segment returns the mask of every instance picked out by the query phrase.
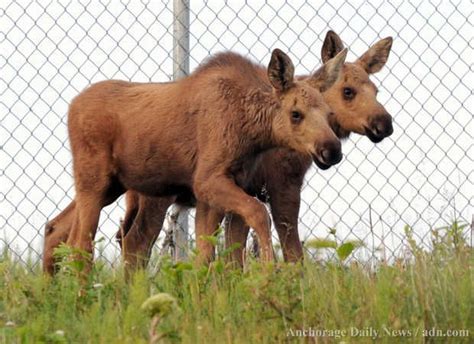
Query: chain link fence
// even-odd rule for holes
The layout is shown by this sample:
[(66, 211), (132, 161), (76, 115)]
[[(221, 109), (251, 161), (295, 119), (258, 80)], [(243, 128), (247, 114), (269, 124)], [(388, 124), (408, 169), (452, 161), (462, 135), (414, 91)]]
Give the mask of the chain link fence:
[[(429, 249), (431, 229), (448, 225), (455, 220), (469, 224), (473, 213), (474, 167), (472, 96), (472, 5), (470, 1), (278, 1), (191, 2), (189, 14), (189, 61), (191, 72), (206, 56), (230, 48), (266, 65), (272, 49), (277, 47), (289, 53), (299, 74), (309, 73), (319, 66), (322, 42), (328, 29), (336, 31), (350, 49), (348, 60), (354, 60), (376, 41), (387, 36), (393, 36), (394, 44), (387, 64), (381, 72), (371, 78), (380, 89), (378, 99), (394, 117), (394, 134), (376, 146), (366, 138), (354, 135), (343, 144), (344, 161), (324, 173), (313, 167), (308, 171), (302, 194), (299, 231), (302, 239), (334, 237), (330, 229), (336, 229), (337, 241), (360, 240), (365, 245), (355, 253), (357, 259), (390, 259), (405, 255), (407, 244), (403, 230), (405, 225), (412, 226), (416, 241)], [(68, 103), (83, 89), (94, 82), (110, 78), (139, 81), (170, 81), (173, 74), (173, 3), (169, 1), (4, 1), (0, 10), (0, 169), (0, 210), (1, 246), (22, 260), (40, 261), (44, 224), (66, 206), (74, 195), (66, 122)], [(103, 210), (100, 223), (100, 255), (113, 263), (119, 252), (114, 236), (124, 213), (123, 200), (119, 201)], [(467, 225), (464, 233), (472, 245), (472, 233)], [(189, 220), (191, 236), (193, 224)]]

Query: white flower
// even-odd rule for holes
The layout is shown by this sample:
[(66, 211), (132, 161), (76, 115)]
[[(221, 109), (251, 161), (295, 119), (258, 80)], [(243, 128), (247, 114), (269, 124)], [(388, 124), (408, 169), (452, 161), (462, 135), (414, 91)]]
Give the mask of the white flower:
[(95, 289), (99, 289), (104, 287), (104, 285), (100, 283), (95, 283), (94, 285), (93, 283), (93, 288)]
[(59, 336), (64, 336), (65, 334), (66, 333), (62, 330), (59, 330), (55, 331), (55, 334)]
[(7, 321), (5, 324), (6, 327), (14, 327), (16, 326), (15, 322), (11, 321)]

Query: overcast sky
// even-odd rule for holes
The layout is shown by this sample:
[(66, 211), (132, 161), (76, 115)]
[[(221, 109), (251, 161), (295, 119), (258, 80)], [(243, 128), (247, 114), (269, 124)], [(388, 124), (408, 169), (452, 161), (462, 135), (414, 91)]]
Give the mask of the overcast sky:
[[(299, 74), (307, 73), (320, 66), (320, 51), (327, 29), (337, 31), (349, 49), (348, 61), (354, 60), (376, 41), (387, 36), (394, 36), (393, 48), (386, 67), (372, 78), (380, 90), (378, 98), (394, 118), (394, 135), (377, 145), (356, 134), (343, 144), (344, 161), (327, 171), (320, 171), (313, 167), (307, 175), (300, 215), (300, 233), (302, 238), (327, 236), (329, 228), (336, 227), (338, 238), (362, 238), (371, 249), (382, 243), (400, 255), (404, 224), (412, 225), (419, 241), (429, 245), (426, 234), (433, 228), (444, 226), (455, 218), (470, 222), (473, 212), (473, 168), (474, 164), (472, 98), (472, 5), (470, 1), (288, 1), (253, 2), (233, 1), (212, 1), (207, 3), (191, 0), (190, 70), (209, 55), (229, 48), (267, 65), (271, 50), (277, 47), (289, 53)], [(74, 195), (66, 122), (68, 102), (83, 89), (94, 82), (110, 78), (139, 81), (169, 81), (172, 77), (173, 64), (172, 55), (172, 1), (2, 1), (0, 21), (0, 169), (0, 210), (1, 246), (8, 244), (18, 254), (24, 256), (29, 247), (41, 253), (43, 224), (60, 212)], [(106, 236), (106, 243), (112, 242), (122, 211), (120, 201), (104, 210), (101, 217), (99, 237)], [(107, 249), (109, 255), (117, 254), (116, 245), (110, 244)]]

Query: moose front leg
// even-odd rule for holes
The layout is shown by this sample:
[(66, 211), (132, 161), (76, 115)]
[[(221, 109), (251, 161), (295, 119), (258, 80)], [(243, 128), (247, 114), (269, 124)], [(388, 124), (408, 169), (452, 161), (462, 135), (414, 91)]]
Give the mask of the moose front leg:
[(224, 175), (213, 175), (202, 178), (198, 172), (195, 179), (194, 190), (197, 198), (202, 201), (207, 203), (212, 207), (222, 211), (235, 213), (242, 216), (246, 224), (253, 228), (258, 236), (261, 247), (261, 254), (262, 260), (269, 262), (274, 260), (271, 238), (271, 234), (270, 219), (265, 206), (261, 202), (247, 194), (240, 188), (228, 177)]
[(198, 252), (198, 262), (201, 264), (207, 264), (215, 259), (215, 248), (207, 237), (215, 235), (217, 229), (224, 216), (223, 212), (211, 207), (206, 202), (198, 201), (196, 205), (195, 231), (196, 239), (196, 244)]
[[(272, 197), (270, 202), (271, 206), (271, 211), (274, 222), (281, 244), (284, 260), (287, 262), (297, 262), (303, 260), (304, 256), (303, 251), (303, 247), (300, 240), (298, 230), (299, 198), (300, 200), (299, 191), (292, 192), (290, 190), (287, 194), (275, 193)], [(245, 248), (249, 232), (249, 228), (239, 215), (232, 214), (231, 219), (225, 227), (226, 246), (231, 248), (233, 244), (240, 244), (234, 249), (231, 254), (232, 261), (237, 263), (242, 267), (244, 263)]]
[(269, 183), (267, 185), (270, 203), (271, 212), (275, 227), (279, 237), (285, 262), (296, 262), (304, 259), (303, 248), (299, 237), (298, 228), (298, 218), (300, 206), (300, 194), (301, 184), (296, 182), (292, 184), (273, 186), (268, 187)]
[(244, 263), (245, 249), (249, 231), (250, 228), (247, 226), (241, 216), (234, 214), (229, 214), (229, 219), (226, 223), (225, 230), (225, 236), (226, 248), (231, 248), (235, 243), (238, 246), (234, 248), (230, 254), (231, 261), (238, 264), (238, 266), (243, 267)]

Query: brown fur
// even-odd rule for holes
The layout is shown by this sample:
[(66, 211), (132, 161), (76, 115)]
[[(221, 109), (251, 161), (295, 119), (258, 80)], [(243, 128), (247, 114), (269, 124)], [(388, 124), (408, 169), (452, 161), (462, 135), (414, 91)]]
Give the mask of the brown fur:
[[(269, 202), (273, 219), (281, 242), (283, 254), (286, 261), (296, 261), (303, 258), (303, 252), (297, 229), (298, 217), (300, 202), (300, 192), (304, 176), (311, 163), (311, 159), (294, 151), (282, 148), (270, 150), (259, 155), (257, 162), (249, 167), (244, 165), (244, 169), (238, 182), (250, 195), (255, 195), (262, 201)], [(345, 63), (343, 70), (343, 76), (329, 89), (323, 89), (323, 95), (333, 112), (329, 122), (339, 138), (347, 138), (351, 132), (367, 135), (372, 141), (377, 142), (392, 133), (391, 117), (376, 99), (377, 90), (374, 84), (370, 81), (368, 73), (379, 71), (387, 60), (391, 46), (392, 38), (387, 38), (378, 42), (372, 47), (354, 63)], [(227, 225), (225, 232), (227, 244), (240, 243), (240, 248), (233, 251), (233, 258), (242, 264), (243, 252), (249, 229), (239, 215), (233, 215)], [(327, 35), (322, 50), (322, 58), (325, 63), (343, 49), (342, 40), (331, 30)], [(343, 92), (346, 87), (352, 87), (358, 94), (351, 100), (345, 99)], [(162, 221), (157, 221), (153, 226), (153, 230), (142, 228), (142, 232), (150, 232), (159, 233), (162, 226)], [(129, 255), (140, 257), (144, 252), (134, 249), (129, 245), (127, 249)], [(140, 208), (139, 204), (135, 202), (127, 202), (127, 209)], [(129, 238), (125, 227), (125, 239)], [(215, 223), (208, 228), (215, 229)], [(307, 76), (299, 78), (308, 80)], [(316, 75), (324, 71), (318, 70)]]
[[(266, 260), (273, 259), (268, 216), (264, 206), (235, 184), (234, 177), (241, 170), (244, 161), (251, 161), (258, 153), (276, 146), (288, 147), (329, 165), (340, 161), (340, 144), (328, 124), (329, 109), (319, 92), (305, 82), (293, 80), (293, 66), (288, 57), (279, 50), (274, 50), (268, 69), (268, 80), (263, 69), (237, 54), (225, 53), (216, 56), (199, 68), (189, 77), (174, 83), (155, 83), (143, 84), (118, 81), (105, 81), (89, 87), (71, 102), (68, 120), (76, 193), (74, 202), (46, 226), (44, 271), (53, 272), (51, 253), (57, 240), (52, 244), (52, 238), (67, 239), (68, 244), (92, 252), (92, 241), (95, 235), (101, 208), (112, 202), (126, 190), (134, 190), (148, 196), (172, 197), (192, 190), (198, 200), (197, 228), (209, 228), (224, 211), (239, 214), (258, 234), (262, 249), (262, 257)], [(344, 52), (326, 64), (327, 75), (316, 76), (310, 80), (323, 89), (336, 81), (345, 56)], [(72, 218), (73, 223), (69, 234), (55, 233), (55, 227), (64, 229)], [(148, 246), (130, 238), (135, 250), (148, 251)], [(301, 121), (294, 122), (294, 110), (301, 114)], [(153, 213), (139, 210), (136, 215)], [(156, 216), (162, 221), (162, 212)], [(169, 201), (163, 200), (162, 208)], [(157, 236), (150, 235), (150, 242)]]

